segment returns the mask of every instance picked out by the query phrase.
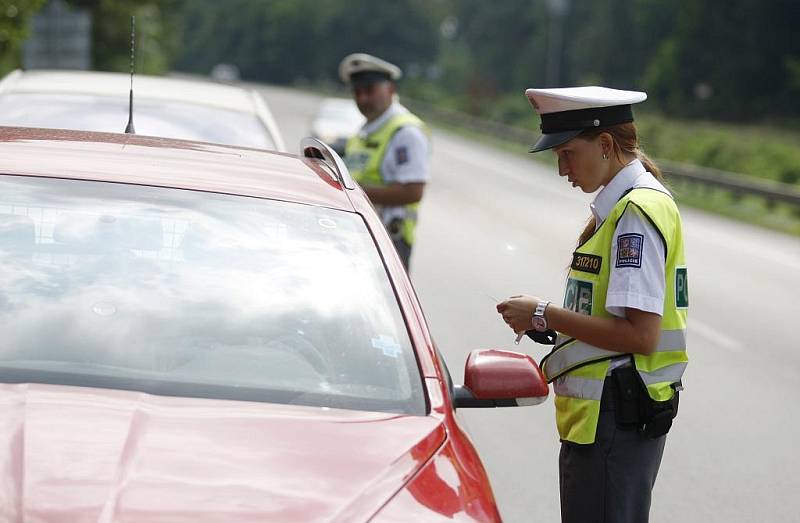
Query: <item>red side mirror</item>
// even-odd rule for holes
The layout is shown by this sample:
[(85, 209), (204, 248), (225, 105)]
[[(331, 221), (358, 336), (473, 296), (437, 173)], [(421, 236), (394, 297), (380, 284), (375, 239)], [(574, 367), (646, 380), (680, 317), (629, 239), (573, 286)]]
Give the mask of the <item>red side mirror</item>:
[(471, 351), (465, 366), (465, 386), (456, 391), (456, 407), (485, 407), (534, 405), (543, 402), (549, 394), (549, 388), (541, 371), (533, 359), (528, 355), (516, 352), (492, 349)]

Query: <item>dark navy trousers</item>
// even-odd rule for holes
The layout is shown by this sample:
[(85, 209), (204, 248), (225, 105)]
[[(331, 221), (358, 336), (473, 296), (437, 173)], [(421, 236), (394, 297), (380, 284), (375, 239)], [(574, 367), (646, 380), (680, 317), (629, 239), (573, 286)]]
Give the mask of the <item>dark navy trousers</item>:
[(562, 523), (648, 523), (652, 491), (665, 447), (666, 435), (653, 439), (645, 438), (635, 431), (618, 429), (616, 425), (611, 380), (606, 378), (595, 444), (583, 445), (562, 441), (559, 459), (559, 474)]

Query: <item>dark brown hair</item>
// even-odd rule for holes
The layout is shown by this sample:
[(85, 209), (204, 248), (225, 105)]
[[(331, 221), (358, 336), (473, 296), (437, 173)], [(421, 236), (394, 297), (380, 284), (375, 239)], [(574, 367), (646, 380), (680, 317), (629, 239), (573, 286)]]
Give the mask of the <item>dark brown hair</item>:
[[(610, 134), (613, 139), (613, 149), (612, 153), (616, 159), (625, 164), (625, 154), (635, 155), (642, 163), (647, 171), (657, 178), (663, 184), (664, 179), (660, 169), (639, 147), (637, 130), (633, 122), (602, 128), (585, 129), (577, 138), (591, 141), (604, 132)], [(596, 223), (594, 215), (592, 215), (578, 240), (578, 245), (584, 244), (595, 231)]]

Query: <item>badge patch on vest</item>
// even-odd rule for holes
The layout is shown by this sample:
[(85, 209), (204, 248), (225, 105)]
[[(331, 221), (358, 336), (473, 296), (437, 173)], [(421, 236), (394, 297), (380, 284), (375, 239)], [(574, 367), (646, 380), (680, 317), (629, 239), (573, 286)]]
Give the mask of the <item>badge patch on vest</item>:
[(615, 266), (618, 268), (623, 267), (641, 267), (643, 240), (643, 235), (636, 233), (621, 234), (617, 240), (617, 253)]
[(573, 255), (573, 261), (570, 268), (580, 271), (596, 274), (600, 273), (602, 262), (602, 257), (597, 255), (585, 254), (575, 252)]
[(397, 165), (403, 165), (409, 161), (408, 149), (406, 146), (396, 147), (395, 153), (395, 157)]
[(676, 267), (675, 287), (675, 299), (677, 308), (681, 309), (688, 308), (688, 302), (689, 298), (688, 291), (688, 276), (686, 267)]
[(569, 278), (567, 282), (564, 303), (564, 308), (585, 315), (591, 315), (592, 311), (593, 297), (593, 283), (591, 282)]

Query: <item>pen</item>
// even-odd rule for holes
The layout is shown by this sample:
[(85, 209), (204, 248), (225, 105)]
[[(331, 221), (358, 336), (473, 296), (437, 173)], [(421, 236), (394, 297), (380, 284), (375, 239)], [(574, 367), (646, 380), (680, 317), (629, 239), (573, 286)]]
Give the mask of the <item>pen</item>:
[[(524, 337), (526, 333), (524, 331), (516, 335), (515, 344), (518, 345), (523, 337)], [(491, 295), (488, 294), (486, 295), (497, 303), (499, 303), (502, 301)]]

